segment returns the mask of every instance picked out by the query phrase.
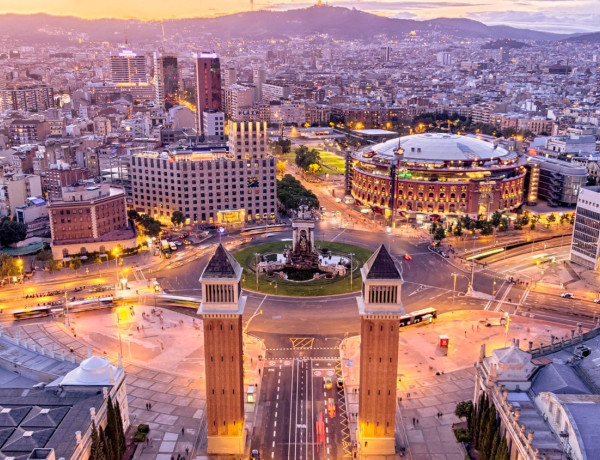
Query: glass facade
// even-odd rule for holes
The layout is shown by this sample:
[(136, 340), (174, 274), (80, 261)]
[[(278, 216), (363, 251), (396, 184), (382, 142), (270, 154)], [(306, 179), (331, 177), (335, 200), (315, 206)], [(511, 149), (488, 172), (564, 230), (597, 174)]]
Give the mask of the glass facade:
[[(600, 212), (596, 212), (579, 206), (576, 213), (571, 251), (572, 251), (571, 260), (593, 269), (597, 269), (598, 249), (600, 241)], [(585, 259), (587, 258), (593, 259), (591, 261)], [(573, 257), (577, 257), (576, 261)]]

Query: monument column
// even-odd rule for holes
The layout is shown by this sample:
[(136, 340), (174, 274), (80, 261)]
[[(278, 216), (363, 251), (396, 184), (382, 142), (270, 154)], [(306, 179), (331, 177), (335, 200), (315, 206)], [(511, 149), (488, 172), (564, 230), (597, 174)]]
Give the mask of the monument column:
[(361, 458), (395, 454), (396, 386), (398, 363), (399, 329), (399, 318), (405, 313), (401, 301), (402, 274), (385, 247), (382, 244), (361, 269), (363, 285), (361, 297), (356, 298), (361, 319), (360, 378), (359, 408), (357, 440), (359, 444), (359, 453)]
[(199, 280), (202, 287), (202, 302), (197, 313), (203, 316), (206, 384), (206, 402), (208, 441), (207, 454), (217, 454), (242, 455), (245, 449), (246, 436), (244, 412), (242, 316), (247, 297), (241, 295), (241, 284), (242, 268), (226, 249), (220, 244), (204, 270)]

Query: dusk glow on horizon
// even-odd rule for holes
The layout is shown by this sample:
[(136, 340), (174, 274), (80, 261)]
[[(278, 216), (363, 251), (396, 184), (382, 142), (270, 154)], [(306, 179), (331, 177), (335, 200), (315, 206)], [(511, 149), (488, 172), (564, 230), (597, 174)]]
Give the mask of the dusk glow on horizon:
[[(506, 1), (491, 2), (486, 0), (435, 1), (431, 0), (409, 1), (385, 0), (334, 0), (327, 2), (329, 5), (353, 8), (387, 17), (410, 19), (430, 19), (442, 17), (462, 17), (477, 20), (490, 25), (501, 24), (552, 32), (563, 32), (596, 31), (600, 30), (600, 2), (593, 0), (561, 0), (549, 2), (541, 0), (526, 0), (518, 2)], [(252, 9), (251, 0), (224, 0), (219, 3), (203, 0), (192, 3), (185, 0), (171, 0), (166, 10), (164, 2), (155, 0), (132, 0), (125, 2), (110, 0), (103, 2), (83, 2), (75, 0), (53, 0), (50, 5), (47, 0), (25, 0), (19, 2), (13, 1), (0, 5), (0, 14), (9, 13), (27, 14), (44, 13), (53, 15), (74, 16), (89, 19), (107, 18), (149, 20), (162, 20), (197, 17), (211, 17), (248, 11)], [(262, 10), (266, 9), (276, 11), (309, 7), (315, 3), (305, 0), (254, 0), (254, 10)]]

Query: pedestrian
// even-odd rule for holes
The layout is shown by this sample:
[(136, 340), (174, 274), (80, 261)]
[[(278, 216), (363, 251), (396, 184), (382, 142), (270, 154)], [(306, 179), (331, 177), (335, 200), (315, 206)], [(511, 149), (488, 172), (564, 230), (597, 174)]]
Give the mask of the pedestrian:
[(466, 330), (464, 331), (465, 337), (467, 337), (467, 331)]
[(474, 325), (472, 325), (472, 331), (474, 331)]
[(181, 432), (182, 436), (185, 434), (185, 430), (182, 426)]
[(416, 421), (415, 417), (413, 417), (412, 420), (413, 427), (415, 425), (415, 421)]
[(410, 393), (407, 393), (407, 399), (410, 399)]
[(189, 449), (187, 446), (185, 450), (186, 450), (186, 455), (189, 455)]
[(419, 425), (419, 420), (417, 417), (416, 422), (416, 424)]

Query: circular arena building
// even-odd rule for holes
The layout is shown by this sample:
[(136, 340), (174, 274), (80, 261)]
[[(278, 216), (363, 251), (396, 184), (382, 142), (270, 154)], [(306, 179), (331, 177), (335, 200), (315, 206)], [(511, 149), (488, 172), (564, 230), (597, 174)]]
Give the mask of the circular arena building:
[(524, 191), (526, 172), (525, 159), (510, 151), (476, 137), (441, 133), (427, 133), (406, 136), (364, 148), (352, 154), (352, 194), (357, 205), (370, 206), (373, 211), (387, 216), (391, 214), (390, 202), (392, 162), (396, 158), (396, 179), (394, 211), (396, 215), (415, 217), (428, 214), (482, 216), (487, 217), (496, 210), (509, 211), (521, 206), (526, 198)]

